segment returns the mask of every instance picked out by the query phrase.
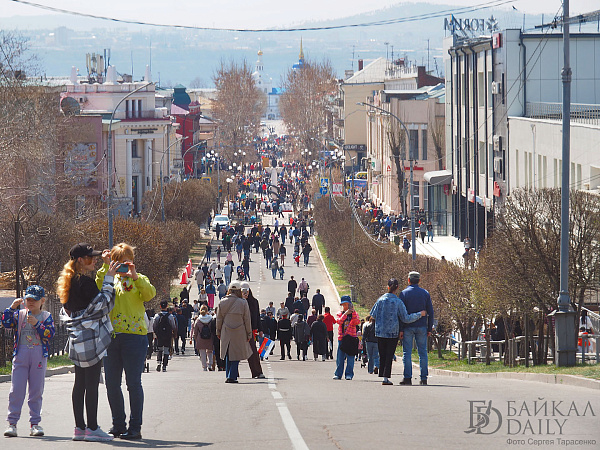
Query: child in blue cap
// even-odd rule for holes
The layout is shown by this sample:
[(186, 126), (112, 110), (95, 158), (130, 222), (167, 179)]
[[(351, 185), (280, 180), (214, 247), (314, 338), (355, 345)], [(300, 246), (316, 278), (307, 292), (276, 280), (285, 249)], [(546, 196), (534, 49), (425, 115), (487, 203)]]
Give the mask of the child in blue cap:
[[(3, 313), (1, 319), (3, 326), (14, 330), (14, 346), (11, 378), (12, 382), (9, 398), (8, 414), (7, 418), (8, 426), (4, 433), (5, 437), (17, 437), (16, 425), (20, 417), (28, 384), (29, 396), (28, 404), (30, 409), (30, 436), (43, 436), (44, 432), (39, 423), (41, 419), (42, 398), (49, 350), (48, 344), (55, 332), (54, 322), (50, 313), (41, 309), (46, 300), (44, 288), (33, 284), (26, 289), (24, 299), (18, 298)], [(26, 309), (20, 309), (21, 304), (25, 304)]]

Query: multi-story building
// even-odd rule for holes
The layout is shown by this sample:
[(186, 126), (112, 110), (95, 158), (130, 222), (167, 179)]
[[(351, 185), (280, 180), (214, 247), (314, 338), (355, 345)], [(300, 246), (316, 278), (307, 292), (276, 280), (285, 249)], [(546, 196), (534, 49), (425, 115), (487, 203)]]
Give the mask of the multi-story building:
[(110, 184), (115, 200), (115, 214), (136, 215), (141, 212), (143, 194), (159, 184), (161, 172), (165, 176), (170, 173), (173, 158), (179, 153), (173, 132), (173, 128), (166, 107), (155, 108), (155, 86), (151, 82), (148, 69), (144, 82), (121, 82), (117, 80), (116, 69), (111, 65), (100, 83), (82, 82), (74, 71), (62, 94), (61, 104), (68, 103), (67, 97), (71, 98), (79, 105), (82, 116), (101, 116), (102, 135), (84, 136), (81, 143), (76, 144), (77, 153), (74, 158), (89, 158), (96, 163), (94, 173), (98, 183), (98, 190), (102, 196), (106, 195), (109, 184), (104, 154), (107, 150), (109, 129), (112, 134), (112, 148), (113, 174), (110, 178)]
[(279, 107), (279, 102), (281, 97), (282, 91), (281, 89), (272, 87), (272, 79), (264, 72), (263, 53), (260, 49), (257, 54), (258, 58), (255, 65), (255, 70), (252, 75), (259, 90), (265, 97), (266, 103), (265, 113), (263, 118), (269, 120), (277, 120), (281, 119), (281, 115)]
[[(470, 237), (476, 247), (481, 246), (493, 224), (494, 212), (502, 206), (511, 189), (518, 187), (559, 187), (561, 177), (560, 128), (562, 89), (562, 34), (550, 31), (543, 33), (525, 33), (520, 30), (509, 29), (486, 36), (469, 39), (452, 36), (444, 40), (446, 84), (446, 138), (448, 166), (452, 173), (452, 234), (460, 239)], [(573, 187), (591, 188), (600, 171), (600, 153), (592, 150), (598, 147), (598, 124), (600, 97), (600, 64), (595, 57), (600, 49), (600, 33), (575, 33), (571, 35), (572, 76), (572, 109), (575, 123), (572, 128), (571, 152), (572, 156), (571, 177)]]

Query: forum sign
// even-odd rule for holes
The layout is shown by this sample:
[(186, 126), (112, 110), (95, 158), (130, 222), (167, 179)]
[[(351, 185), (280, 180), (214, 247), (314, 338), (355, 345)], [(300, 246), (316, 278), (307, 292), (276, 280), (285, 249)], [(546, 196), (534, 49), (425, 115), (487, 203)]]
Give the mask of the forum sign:
[(444, 30), (456, 35), (461, 34), (465, 36), (469, 34), (474, 35), (479, 35), (487, 33), (491, 34), (499, 29), (497, 20), (492, 15), (489, 19), (465, 18), (456, 19), (453, 15), (449, 18), (444, 18)]

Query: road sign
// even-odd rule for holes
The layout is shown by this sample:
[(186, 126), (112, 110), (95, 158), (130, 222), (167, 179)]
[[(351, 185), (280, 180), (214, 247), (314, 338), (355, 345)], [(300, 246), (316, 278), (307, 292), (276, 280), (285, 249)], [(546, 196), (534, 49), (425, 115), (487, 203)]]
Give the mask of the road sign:
[(329, 178), (321, 178), (320, 180), (320, 184), (321, 188), (328, 188), (329, 186)]
[(334, 183), (336, 182), (332, 183), (332, 195), (337, 196), (342, 196), (343, 194), (343, 183)]
[(323, 195), (323, 196), (328, 194), (328, 188), (326, 187), (321, 187), (320, 190), (320, 194)]

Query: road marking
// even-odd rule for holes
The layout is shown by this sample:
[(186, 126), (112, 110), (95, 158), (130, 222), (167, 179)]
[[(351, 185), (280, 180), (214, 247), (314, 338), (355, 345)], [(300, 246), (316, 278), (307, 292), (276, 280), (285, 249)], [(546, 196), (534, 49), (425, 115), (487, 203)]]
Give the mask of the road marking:
[(268, 383), (268, 386), (269, 388), (274, 390), (277, 389), (277, 388), (276, 384), (270, 383)]
[(281, 394), (282, 393), (280, 393), (276, 391), (272, 392), (272, 395), (274, 399), (281, 399), (283, 398)]
[(276, 403), (285, 428), (293, 446), (297, 450), (307, 450), (309, 449), (301, 435), (290, 412), (285, 403)]

